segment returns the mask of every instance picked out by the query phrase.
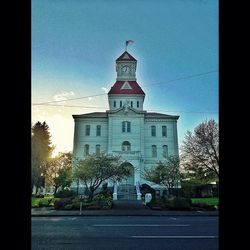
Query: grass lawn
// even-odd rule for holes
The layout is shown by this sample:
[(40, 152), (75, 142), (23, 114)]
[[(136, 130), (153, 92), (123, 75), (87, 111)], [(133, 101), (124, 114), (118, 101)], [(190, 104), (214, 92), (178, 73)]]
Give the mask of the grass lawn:
[(52, 196), (46, 196), (43, 198), (41, 198), (31, 197), (31, 207), (39, 207), (39, 203), (40, 201), (44, 201), (47, 202), (45, 201), (51, 199), (55, 200), (59, 198), (53, 198), (53, 194)]
[(219, 201), (218, 197), (212, 197), (208, 198), (192, 198), (192, 203), (207, 203), (209, 205), (218, 205)]

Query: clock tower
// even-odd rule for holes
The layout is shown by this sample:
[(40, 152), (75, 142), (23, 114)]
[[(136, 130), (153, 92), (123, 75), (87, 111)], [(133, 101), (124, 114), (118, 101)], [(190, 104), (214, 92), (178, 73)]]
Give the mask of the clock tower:
[(132, 55), (125, 51), (121, 56), (116, 59), (116, 69), (117, 75), (115, 84), (113, 85), (108, 93), (109, 105), (111, 111), (116, 111), (124, 108), (126, 111), (129, 107), (135, 111), (143, 111), (143, 104), (145, 96), (144, 92), (141, 88), (136, 79), (136, 71), (137, 61)]
[(117, 81), (124, 80), (136, 81), (136, 70), (137, 60), (131, 55), (126, 51), (117, 59), (116, 60), (116, 67), (117, 77), (116, 79)]

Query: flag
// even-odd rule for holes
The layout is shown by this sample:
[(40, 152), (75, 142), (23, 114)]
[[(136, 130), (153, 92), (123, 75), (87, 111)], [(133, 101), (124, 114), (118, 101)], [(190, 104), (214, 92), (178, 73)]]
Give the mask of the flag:
[(130, 43), (134, 43), (134, 41), (132, 40), (127, 40), (126, 42), (126, 46)]

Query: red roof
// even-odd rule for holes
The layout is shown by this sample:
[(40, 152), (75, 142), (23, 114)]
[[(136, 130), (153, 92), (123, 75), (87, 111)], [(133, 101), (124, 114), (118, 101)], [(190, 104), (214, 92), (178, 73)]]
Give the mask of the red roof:
[(137, 61), (135, 58), (126, 51), (120, 56), (120, 57), (115, 60), (117, 61)]
[[(140, 94), (145, 95), (145, 94), (139, 85), (136, 81), (116, 81), (114, 85), (113, 85), (108, 93), (109, 94)], [(125, 82), (128, 82), (131, 88), (122, 88)]]

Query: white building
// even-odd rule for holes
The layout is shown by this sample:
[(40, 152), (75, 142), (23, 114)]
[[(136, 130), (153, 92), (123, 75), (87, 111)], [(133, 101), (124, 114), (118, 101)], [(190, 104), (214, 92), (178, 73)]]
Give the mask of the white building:
[(73, 155), (78, 158), (84, 158), (89, 154), (103, 152), (116, 155), (121, 155), (122, 159), (131, 164), (133, 171), (131, 177), (126, 180), (126, 183), (132, 185), (147, 183), (142, 176), (143, 169), (152, 167), (157, 161), (166, 159), (170, 155), (178, 155), (177, 124), (178, 116), (169, 115), (160, 113), (148, 112), (143, 109), (145, 94), (137, 82), (136, 73), (137, 60), (126, 51), (116, 60), (116, 67), (117, 77), (115, 82), (108, 93), (109, 109), (105, 112), (96, 112), (78, 115), (73, 115), (75, 124), (74, 137)]

